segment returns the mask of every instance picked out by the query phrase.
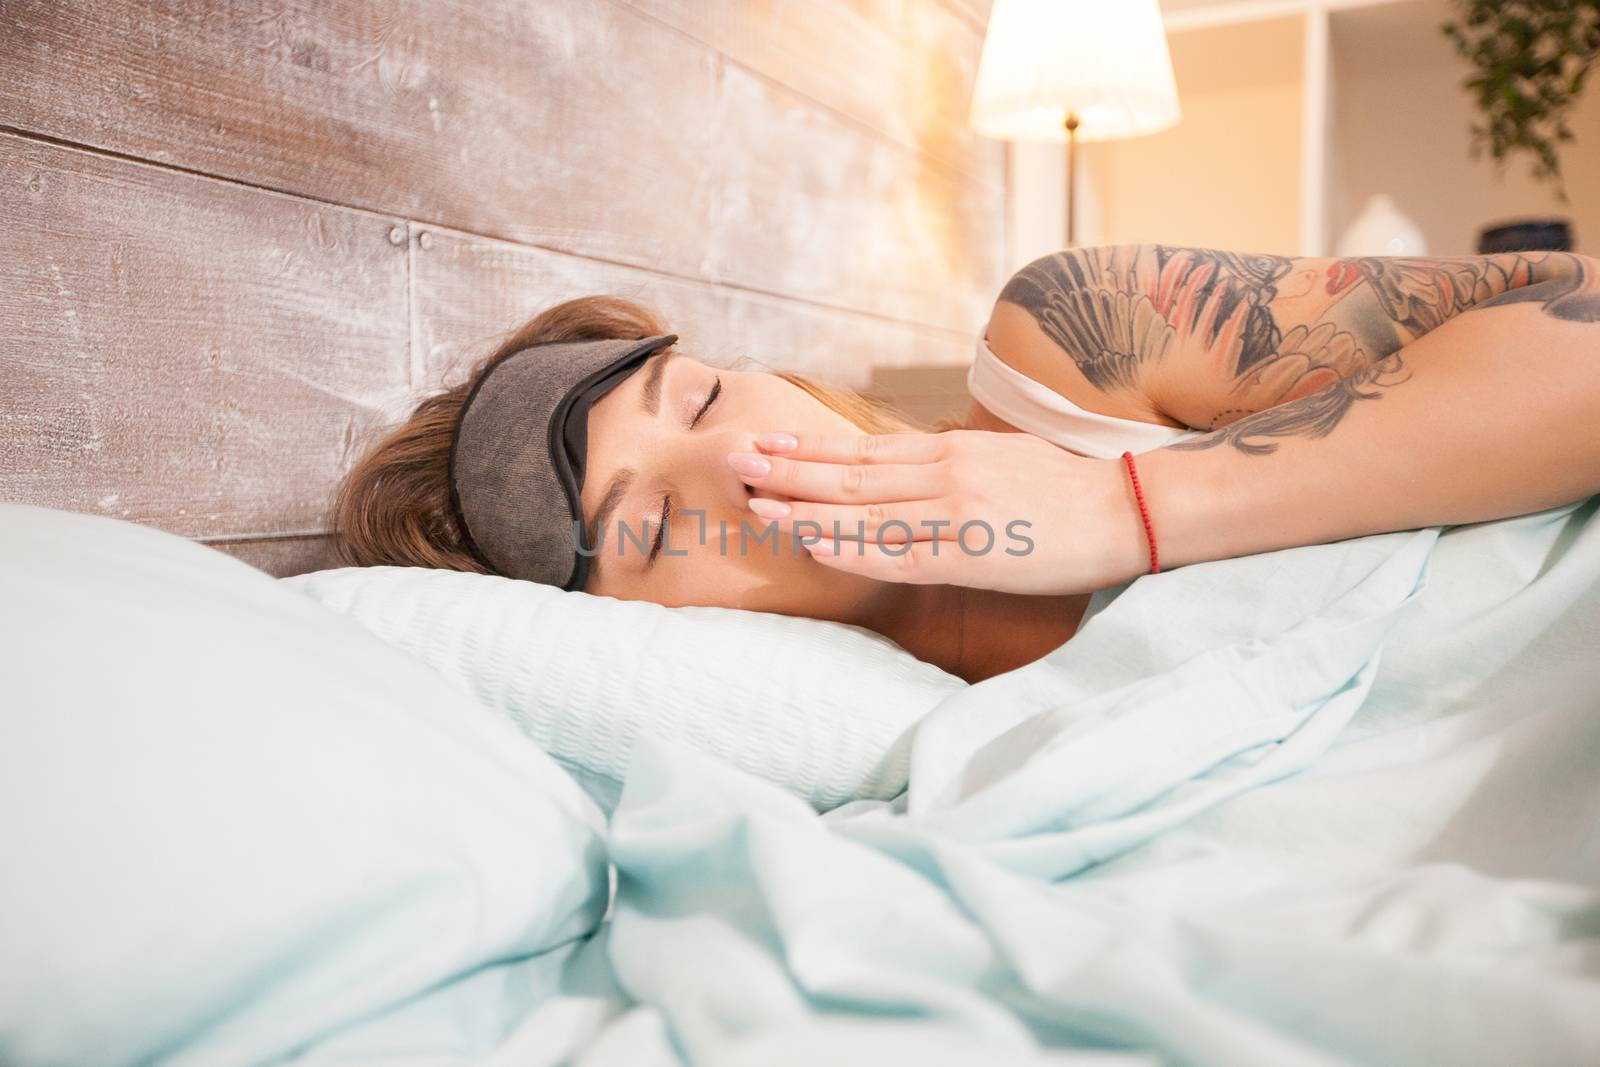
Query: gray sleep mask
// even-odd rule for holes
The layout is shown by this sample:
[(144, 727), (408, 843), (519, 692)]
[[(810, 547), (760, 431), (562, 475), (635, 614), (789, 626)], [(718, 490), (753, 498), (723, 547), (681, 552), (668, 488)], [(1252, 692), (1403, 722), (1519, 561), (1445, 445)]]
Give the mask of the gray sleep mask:
[(582, 589), (589, 572), (590, 556), (578, 552), (583, 519), (581, 496), (585, 472), (588, 415), (591, 406), (641, 366), (649, 356), (677, 341), (677, 334), (646, 338), (543, 342), (510, 353), (483, 371), (469, 392), (453, 435), (448, 464), (452, 504), (469, 548), (493, 573), (573, 590)]

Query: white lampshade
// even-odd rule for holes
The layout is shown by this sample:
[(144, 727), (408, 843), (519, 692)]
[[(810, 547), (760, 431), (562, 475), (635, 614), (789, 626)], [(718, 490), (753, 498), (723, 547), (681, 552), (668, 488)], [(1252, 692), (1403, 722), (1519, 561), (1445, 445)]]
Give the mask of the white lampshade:
[(1088, 141), (1122, 138), (1157, 132), (1176, 124), (1181, 116), (1173, 71), (1157, 0), (993, 0), (970, 116), (970, 125), (983, 135), (1004, 140), (1065, 141), (1065, 117), (1075, 113), (1079, 121), (1078, 139)]

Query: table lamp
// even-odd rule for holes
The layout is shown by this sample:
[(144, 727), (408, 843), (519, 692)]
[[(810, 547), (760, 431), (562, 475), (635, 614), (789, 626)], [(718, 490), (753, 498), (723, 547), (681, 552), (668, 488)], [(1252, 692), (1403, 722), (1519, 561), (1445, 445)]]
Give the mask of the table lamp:
[(1000, 140), (1068, 142), (1067, 244), (1075, 244), (1076, 142), (1125, 138), (1157, 132), (1175, 125), (1181, 116), (1172, 66), (1157, 0), (993, 0), (968, 122), (979, 134)]

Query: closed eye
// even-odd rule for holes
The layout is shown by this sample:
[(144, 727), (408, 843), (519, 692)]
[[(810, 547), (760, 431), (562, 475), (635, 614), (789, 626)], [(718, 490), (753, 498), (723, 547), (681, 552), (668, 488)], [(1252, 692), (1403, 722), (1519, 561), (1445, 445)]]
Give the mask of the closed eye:
[(720, 376), (718, 376), (704, 403), (689, 424), (689, 429), (693, 429), (695, 426), (708, 411), (719, 396), (721, 389)]
[[(662, 517), (647, 558), (649, 563), (654, 563), (662, 548), (672, 506), (671, 495), (664, 495), (663, 500)], [(689, 423), (688, 428), (692, 430), (709, 410), (718, 398), (721, 390), (720, 376), (718, 376), (705, 401)]]
[(661, 520), (647, 558), (647, 562), (653, 564), (661, 550), (668, 525), (671, 511), (671, 496), (666, 494), (663, 498), (663, 506)]

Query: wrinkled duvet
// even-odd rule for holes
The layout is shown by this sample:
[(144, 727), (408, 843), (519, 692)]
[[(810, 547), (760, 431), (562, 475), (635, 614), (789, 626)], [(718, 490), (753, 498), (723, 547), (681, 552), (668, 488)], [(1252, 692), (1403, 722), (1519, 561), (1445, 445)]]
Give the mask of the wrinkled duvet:
[[(646, 740), (635, 754), (608, 840), (617, 884), (610, 916), (594, 934), (543, 956), (484, 970), (310, 1048), (299, 1061), (509, 1065), (1138, 1063), (1240, 1065), (1600, 1063), (1600, 532), (1599, 497), (1512, 520), (1387, 534), (1180, 568), (1096, 594), (1078, 636), (1039, 662), (951, 695), (917, 729), (909, 791), (894, 802), (861, 802), (821, 815), (779, 789), (689, 751)], [(511, 1030), (470, 1055), (439, 1020), (516, 1004)]]

